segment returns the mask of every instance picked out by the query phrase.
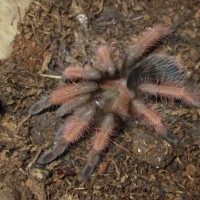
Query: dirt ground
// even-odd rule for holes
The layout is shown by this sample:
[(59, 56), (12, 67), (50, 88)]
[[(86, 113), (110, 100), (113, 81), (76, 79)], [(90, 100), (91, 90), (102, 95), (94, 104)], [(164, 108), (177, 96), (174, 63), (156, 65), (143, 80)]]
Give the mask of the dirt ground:
[(125, 127), (125, 131), (121, 131), (117, 136), (113, 138), (108, 150), (102, 155), (102, 159), (88, 181), (84, 183), (80, 178), (80, 174), (86, 160), (86, 156), (90, 147), (90, 137), (86, 138), (71, 147), (69, 151), (57, 160), (45, 166), (37, 164), (37, 159), (43, 150), (52, 144), (55, 131), (65, 122), (64, 118), (56, 118), (54, 111), (44, 112), (31, 118), (28, 114), (28, 110), (35, 101), (62, 84), (59, 78), (62, 70), (71, 63), (82, 64), (94, 58), (94, 52), (97, 45), (106, 41), (117, 53), (121, 62), (128, 46), (140, 32), (155, 24), (161, 23), (175, 26), (177, 30), (174, 35), (162, 44), (158, 51), (173, 55), (182, 62), (187, 70), (187, 74), (196, 89), (200, 87), (200, 1), (196, 0), (186, 1), (166, 0), (146, 0), (138, 1), (134, 0), (108, 1), (101, 0), (89, 1), (38, 0), (33, 2), (27, 12), (24, 20), (19, 23), (19, 29), (21, 34), (15, 38), (13, 54), (10, 59), (1, 62), (0, 72), (1, 76), (0, 83), (0, 117), (1, 121), (0, 128), (0, 200), (27, 200), (32, 199), (36, 200), (99, 199), (168, 199), (185, 200), (200, 199), (200, 109), (193, 108), (179, 102), (164, 102), (149, 100), (152, 106), (158, 109), (170, 131), (179, 141), (178, 145), (174, 145), (160, 137), (153, 135), (154, 131), (143, 123), (135, 119), (130, 120)]

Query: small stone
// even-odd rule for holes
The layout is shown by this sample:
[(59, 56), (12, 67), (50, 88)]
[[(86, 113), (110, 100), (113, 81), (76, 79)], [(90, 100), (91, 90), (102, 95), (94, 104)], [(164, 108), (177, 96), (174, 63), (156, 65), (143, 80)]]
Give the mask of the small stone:
[(164, 24), (171, 25), (172, 23), (171, 18), (167, 16), (163, 16), (163, 20)]
[(195, 17), (196, 19), (200, 19), (200, 9), (197, 9), (199, 10), (195, 13)]
[(30, 39), (33, 35), (33, 33), (31, 32), (29, 32), (24, 35), (24, 36), (26, 40), (30, 40)]
[(122, 188), (129, 186), (131, 184), (131, 180), (128, 178), (127, 177), (121, 185)]
[(146, 21), (150, 20), (150, 15), (146, 14), (144, 14), (143, 17), (144, 20)]
[(93, 189), (98, 190), (102, 187), (99, 185), (95, 185), (94, 183), (93, 188)]
[(136, 11), (142, 11), (143, 9), (143, 7), (138, 4), (134, 7), (135, 12)]
[(177, 111), (179, 117), (180, 116), (187, 114), (189, 111), (187, 110), (189, 109), (184, 108), (180, 109)]
[(199, 58), (199, 53), (195, 48), (191, 48), (190, 53), (190, 55), (191, 59), (196, 60), (200, 59)]
[(122, 177), (120, 182), (122, 183), (126, 180), (127, 176), (124, 176)]
[(187, 177), (187, 175), (194, 176), (195, 176), (197, 171), (197, 169), (193, 164), (189, 164), (186, 168), (186, 171), (184, 173)]
[(111, 165), (108, 167), (107, 173), (109, 174), (113, 174), (115, 171), (114, 167)]
[(183, 34), (192, 39), (195, 39), (197, 34), (196, 35), (196, 31), (194, 30), (186, 30), (182, 32), (184, 33)]
[(99, 170), (100, 174), (105, 174), (108, 168), (109, 164), (108, 162), (102, 162), (99, 167)]
[(196, 113), (195, 112), (192, 116), (192, 120), (197, 120), (197, 118), (198, 118)]
[(41, 182), (45, 182), (50, 173), (47, 169), (43, 169), (39, 168), (40, 167), (36, 165), (38, 164), (34, 164), (28, 168), (30, 176), (34, 179), (39, 181)]

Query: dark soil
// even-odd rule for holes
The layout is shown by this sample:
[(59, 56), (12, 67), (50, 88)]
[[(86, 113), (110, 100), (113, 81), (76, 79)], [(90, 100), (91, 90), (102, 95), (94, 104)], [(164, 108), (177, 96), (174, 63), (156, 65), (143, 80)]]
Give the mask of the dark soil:
[(33, 2), (28, 10), (24, 19), (19, 25), (20, 35), (15, 38), (13, 54), (10, 59), (1, 62), (0, 99), (0, 200), (25, 200), (33, 199), (37, 200), (94, 199), (183, 199), (200, 199), (200, 109), (189, 107), (179, 102), (163, 102), (150, 100), (151, 105), (159, 110), (169, 128), (169, 132), (179, 139), (179, 143), (174, 145), (155, 135), (153, 129), (149, 128), (143, 123), (134, 119), (128, 122), (125, 131), (121, 131), (117, 136), (113, 138), (108, 150), (102, 155), (102, 160), (88, 181), (84, 183), (80, 178), (80, 174), (85, 162), (87, 153), (90, 148), (90, 139), (86, 138), (71, 147), (70, 151), (55, 161), (45, 166), (38, 165), (36, 161), (41, 152), (52, 144), (55, 132), (64, 122), (65, 118), (57, 119), (53, 111), (44, 112), (39, 115), (32, 117), (28, 116), (28, 110), (33, 103), (62, 83), (59, 79), (62, 70), (71, 63), (82, 64), (93, 59), (95, 49), (99, 43), (107, 42), (115, 51), (121, 62), (127, 48), (140, 32), (155, 24), (162, 23), (175, 26), (176, 30), (174, 36), (170, 38), (161, 46), (159, 50), (175, 57), (183, 63), (187, 70), (187, 74), (197, 89), (200, 85), (200, 1), (196, 0), (187, 1), (163, 0), (144, 1), (128, 0), (117, 1), (105, 0), (87, 1), (39, 0)]

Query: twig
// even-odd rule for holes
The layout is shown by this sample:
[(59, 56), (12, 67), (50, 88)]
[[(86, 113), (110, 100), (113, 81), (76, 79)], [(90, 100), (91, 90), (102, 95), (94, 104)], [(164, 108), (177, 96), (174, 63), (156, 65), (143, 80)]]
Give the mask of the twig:
[(120, 178), (120, 174), (121, 175), (117, 165), (115, 161), (113, 159), (112, 162), (115, 168), (117, 175), (118, 175), (117, 180)]
[(20, 9), (21, 8), (17, 7), (18, 10), (19, 20), (22, 31), (23, 31), (22, 21)]
[(114, 144), (121, 149), (122, 149), (127, 152), (130, 153), (130, 151), (126, 148), (121, 145), (120, 145), (117, 143), (113, 141), (111, 142)]
[(43, 47), (40, 42), (36, 34), (35, 29), (35, 28), (32, 22), (31, 21), (31, 25), (33, 32), (34, 36), (39, 46), (43, 49)]
[(40, 75), (39, 73), (40, 76), (48, 78), (57, 79), (61, 79), (61, 76), (51, 75), (41, 73)]
[(22, 126), (30, 117), (30, 115), (29, 115), (23, 119), (19, 124), (16, 131), (16, 135), (17, 135), (19, 131)]

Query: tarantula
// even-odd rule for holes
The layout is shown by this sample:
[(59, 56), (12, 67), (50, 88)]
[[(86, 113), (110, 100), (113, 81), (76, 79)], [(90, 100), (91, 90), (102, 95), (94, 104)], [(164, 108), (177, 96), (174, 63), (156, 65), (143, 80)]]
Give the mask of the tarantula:
[(157, 133), (165, 137), (167, 135), (167, 131), (159, 115), (142, 101), (142, 94), (146, 94), (170, 99), (178, 99), (192, 106), (200, 107), (200, 100), (198, 95), (187, 87), (187, 80), (182, 65), (170, 56), (149, 53), (149, 50), (156, 46), (160, 40), (170, 36), (173, 31), (172, 27), (161, 25), (156, 25), (144, 32), (133, 45), (129, 47), (128, 51), (121, 66), (117, 67), (110, 50), (107, 45), (103, 45), (99, 46), (96, 52), (97, 59), (99, 60), (99, 66), (86, 65), (84, 66), (70, 66), (65, 69), (62, 76), (64, 80), (69, 80), (72, 82), (63, 87), (60, 87), (47, 96), (36, 102), (29, 110), (29, 114), (34, 115), (53, 105), (61, 105), (56, 112), (56, 115), (60, 117), (69, 114), (65, 125), (60, 128), (56, 134), (55, 142), (51, 148), (41, 155), (38, 161), (41, 165), (51, 162), (66, 150), (70, 145), (78, 140), (89, 128), (96, 132), (92, 140), (92, 146), (88, 156), (87, 162), (82, 173), (82, 179), (85, 180), (90, 176), (99, 160), (101, 152), (107, 147), (110, 138), (114, 133), (117, 128), (117, 118), (125, 120), (133, 115), (140, 117), (149, 125), (153, 126)]

